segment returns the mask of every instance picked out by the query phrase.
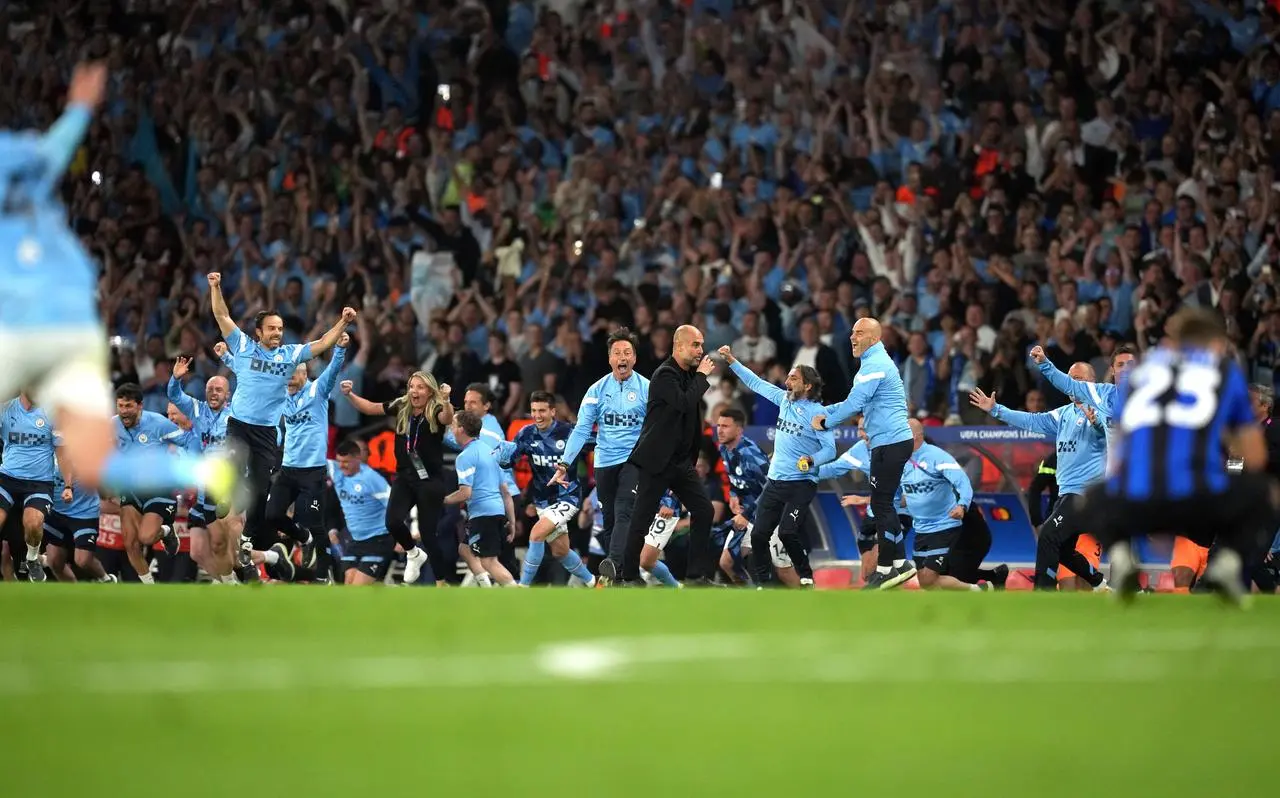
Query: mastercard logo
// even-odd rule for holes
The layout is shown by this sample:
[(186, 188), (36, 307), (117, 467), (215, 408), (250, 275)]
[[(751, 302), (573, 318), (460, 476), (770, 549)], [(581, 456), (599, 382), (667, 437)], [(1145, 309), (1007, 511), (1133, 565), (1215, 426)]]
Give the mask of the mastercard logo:
[(994, 520), (1001, 521), (1007, 521), (1011, 520), (1011, 514), (1005, 507), (996, 507), (991, 510), (991, 515)]

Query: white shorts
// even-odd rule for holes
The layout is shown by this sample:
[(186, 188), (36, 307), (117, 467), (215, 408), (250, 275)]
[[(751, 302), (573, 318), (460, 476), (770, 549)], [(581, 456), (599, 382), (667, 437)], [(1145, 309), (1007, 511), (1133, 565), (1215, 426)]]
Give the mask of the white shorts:
[(98, 417), (110, 417), (114, 412), (114, 395), (107, 371), (107, 341), (105, 331), (99, 326), (71, 329), (0, 329), (0, 351), (6, 352), (4, 366), (0, 371), (0, 399), (8, 399), (25, 390), (30, 391), (34, 403), (52, 413), (60, 409)]
[(538, 518), (542, 520), (547, 520), (554, 524), (554, 529), (544, 540), (548, 543), (567, 533), (567, 524), (578, 512), (579, 508), (568, 501), (561, 501), (537, 510)]
[(668, 518), (658, 515), (654, 519), (645, 538), (645, 544), (663, 551), (671, 538), (680, 519), (675, 515)]
[[(770, 539), (769, 547), (773, 568), (793, 568), (793, 563), (787, 554), (776, 529), (775, 529)], [(726, 536), (724, 551), (730, 551), (736, 542), (735, 535), (741, 542), (740, 549), (751, 550), (751, 535), (754, 525), (749, 523), (745, 531), (733, 530)]]

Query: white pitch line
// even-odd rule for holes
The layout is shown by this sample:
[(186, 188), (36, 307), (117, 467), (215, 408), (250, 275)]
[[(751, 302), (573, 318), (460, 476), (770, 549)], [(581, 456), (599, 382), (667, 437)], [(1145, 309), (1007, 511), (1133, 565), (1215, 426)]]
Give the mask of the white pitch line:
[(924, 630), (908, 632), (806, 632), (795, 634), (725, 634), (613, 637), (547, 643), (523, 654), (382, 657), (320, 656), (152, 661), (0, 662), (0, 695), (75, 693), (114, 694), (188, 694), (316, 689), (354, 690), (471, 688), (546, 685), (549, 677), (571, 681), (789, 684), (936, 683), (988, 684), (1149, 682), (1166, 679), (1202, 680), (1215, 673), (1245, 682), (1280, 679), (1280, 656), (1240, 657), (1239, 653), (1280, 651), (1280, 639), (1252, 633), (1192, 629), (1165, 631), (1103, 632), (1086, 630), (1009, 632)]

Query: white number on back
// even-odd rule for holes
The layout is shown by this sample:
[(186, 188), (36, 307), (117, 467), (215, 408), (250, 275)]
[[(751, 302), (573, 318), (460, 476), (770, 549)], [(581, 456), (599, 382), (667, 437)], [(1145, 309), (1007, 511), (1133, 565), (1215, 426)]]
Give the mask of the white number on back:
[[(1132, 431), (1165, 423), (1171, 426), (1186, 429), (1200, 429), (1212, 420), (1217, 409), (1218, 389), (1222, 376), (1217, 369), (1199, 364), (1184, 364), (1178, 367), (1176, 377), (1173, 368), (1160, 363), (1142, 365), (1134, 372), (1134, 387), (1122, 413), (1121, 425), (1123, 430)], [(1172, 402), (1162, 405), (1159, 398), (1175, 385), (1177, 394)], [(1190, 403), (1178, 400), (1190, 396)]]

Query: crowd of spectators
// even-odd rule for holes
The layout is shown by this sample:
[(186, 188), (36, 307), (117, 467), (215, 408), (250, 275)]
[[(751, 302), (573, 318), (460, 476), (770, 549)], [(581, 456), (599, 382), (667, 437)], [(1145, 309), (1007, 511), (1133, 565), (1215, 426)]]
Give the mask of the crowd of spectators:
[[(913, 412), (936, 423), (986, 423), (959, 399), (977, 385), (1009, 405), (1042, 409), (1064, 400), (1027, 368), (1026, 349), (1040, 343), (1060, 369), (1086, 359), (1105, 377), (1108, 355), (1120, 341), (1150, 347), (1179, 305), (1217, 307), (1254, 382), (1280, 380), (1280, 311), (1276, 288), (1280, 153), (1280, 60), (1277, 7), (1210, 0), (1059, 2), (1048, 0), (622, 0), (464, 3), (453, 0), (125, 0), (33, 0), (0, 6), (3, 115), (11, 126), (46, 127), (57, 115), (70, 65), (81, 56), (109, 60), (112, 94), (67, 182), (68, 203), (77, 227), (104, 266), (100, 294), (121, 381), (140, 381), (159, 404), (172, 356), (196, 352), (196, 381), (218, 372), (205, 273), (222, 271), (235, 315), (278, 307), (294, 340), (315, 337), (346, 303), (364, 309), (349, 377), (368, 398), (389, 399), (419, 367), (454, 385), (488, 382), (500, 418), (519, 414), (530, 390), (554, 389), (571, 409), (607, 367), (602, 341), (619, 324), (639, 333), (641, 374), (668, 356), (674, 324), (698, 324), (710, 349), (732, 343), (738, 358), (776, 382), (796, 362), (817, 367), (828, 402), (843, 398), (857, 366), (845, 340), (854, 320), (871, 314), (885, 322), (884, 344), (901, 364)], [(756, 423), (771, 423), (769, 403), (753, 403), (728, 376), (707, 399), (742, 404)], [(361, 420), (339, 400), (334, 423), (353, 428)]]

